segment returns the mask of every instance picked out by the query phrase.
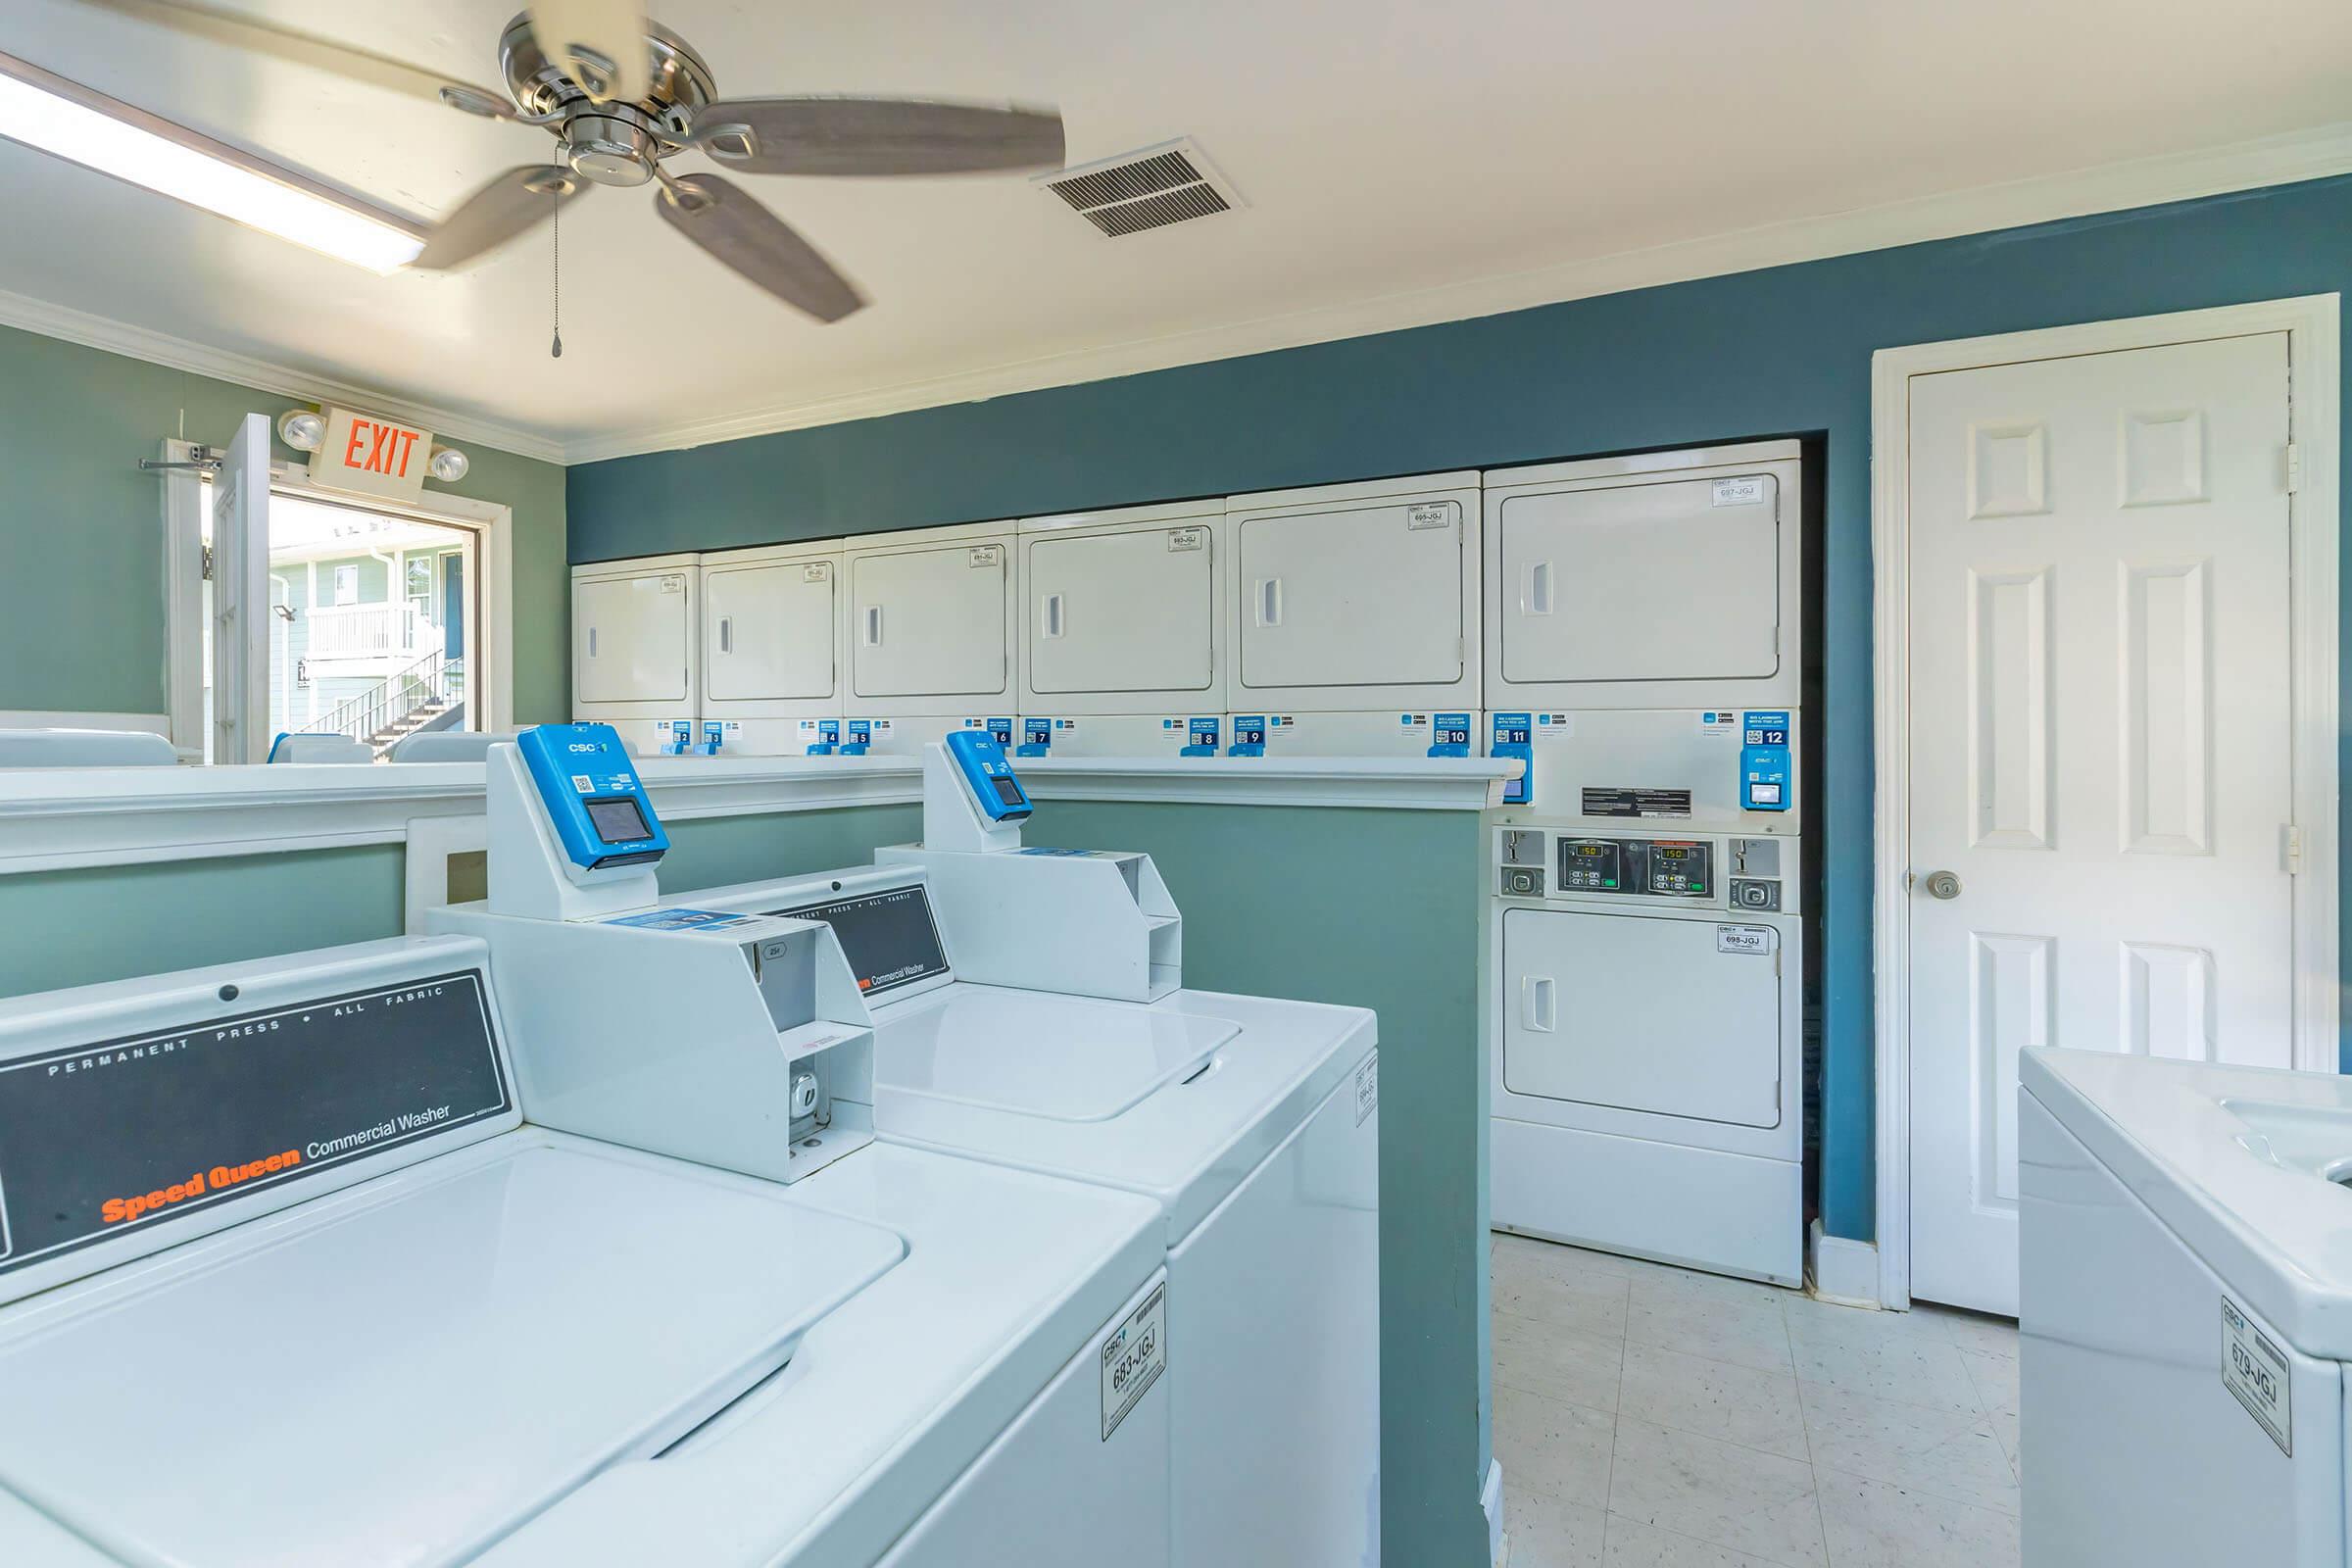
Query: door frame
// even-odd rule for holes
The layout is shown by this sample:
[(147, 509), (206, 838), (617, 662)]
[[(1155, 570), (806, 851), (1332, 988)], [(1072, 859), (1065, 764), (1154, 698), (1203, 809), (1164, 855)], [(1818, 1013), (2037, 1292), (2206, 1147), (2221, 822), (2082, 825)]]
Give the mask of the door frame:
[[(304, 465), (272, 461), (271, 492), (304, 496), (434, 524), (466, 528), (475, 535), (476, 579), (466, 599), (468, 622), (465, 629), (470, 684), (482, 707), (479, 728), (504, 732), (514, 728), (514, 525), (511, 506), (431, 490), (414, 504), (355, 496), (314, 484)], [(203, 476), (194, 465), (198, 443), (168, 437), (159, 446), (165, 468), (162, 500), (165, 548), (169, 733), (183, 761), (200, 761), (203, 756), (202, 563)], [(491, 636), (485, 645), (477, 620), (486, 618)]]
[(2301, 470), (2289, 498), (2292, 793), (2301, 859), (2291, 890), (2295, 957), (2293, 1063), (2300, 1069), (2335, 1071), (2338, 1064), (2338, 935), (2337, 844), (2339, 295), (2326, 294), (1878, 350), (1872, 364), (1875, 786), (1874, 933), (1878, 1289), (1881, 1305), (1901, 1309), (1910, 1305), (1909, 790), (1909, 379), (1922, 374), (2280, 331), (2290, 338), (2290, 441)]

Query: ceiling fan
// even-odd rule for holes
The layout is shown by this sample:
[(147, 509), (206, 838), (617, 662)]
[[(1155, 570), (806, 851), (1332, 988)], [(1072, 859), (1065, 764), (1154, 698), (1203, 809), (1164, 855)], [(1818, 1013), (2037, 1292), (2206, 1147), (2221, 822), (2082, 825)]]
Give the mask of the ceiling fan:
[(460, 267), (554, 217), (557, 201), (593, 185), (657, 185), (656, 210), (674, 230), (774, 297), (824, 322), (838, 321), (866, 303), (857, 287), (805, 239), (734, 181), (708, 172), (674, 173), (664, 164), (686, 150), (703, 152), (723, 169), (750, 174), (876, 176), (972, 173), (1060, 167), (1064, 159), (1063, 125), (1056, 110), (907, 99), (821, 96), (720, 98), (710, 67), (681, 36), (643, 16), (635, 0), (544, 0), (506, 24), (497, 47), (504, 93), (448, 78), (427, 69), (192, 0), (82, 0), (88, 5), (437, 101), (470, 115), (546, 128), (558, 140), (554, 160), (508, 169), (475, 191), (428, 234), (412, 267), (436, 270)]

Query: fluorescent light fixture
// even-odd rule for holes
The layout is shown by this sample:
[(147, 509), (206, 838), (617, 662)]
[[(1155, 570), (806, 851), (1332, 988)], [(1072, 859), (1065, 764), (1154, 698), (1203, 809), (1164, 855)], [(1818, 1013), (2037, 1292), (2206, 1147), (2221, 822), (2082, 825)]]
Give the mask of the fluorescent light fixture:
[(397, 270), (422, 251), (423, 234), (411, 220), (9, 56), (0, 53), (0, 135), (382, 274)]

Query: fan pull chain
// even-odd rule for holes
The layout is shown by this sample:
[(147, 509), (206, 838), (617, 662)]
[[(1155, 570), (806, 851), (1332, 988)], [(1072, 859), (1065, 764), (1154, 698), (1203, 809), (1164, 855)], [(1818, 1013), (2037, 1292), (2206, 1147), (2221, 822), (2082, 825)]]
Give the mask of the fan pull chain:
[(561, 334), (561, 208), (563, 189), (560, 183), (554, 191), (553, 302), (553, 332), (551, 342), (551, 358), (560, 359), (564, 352)]

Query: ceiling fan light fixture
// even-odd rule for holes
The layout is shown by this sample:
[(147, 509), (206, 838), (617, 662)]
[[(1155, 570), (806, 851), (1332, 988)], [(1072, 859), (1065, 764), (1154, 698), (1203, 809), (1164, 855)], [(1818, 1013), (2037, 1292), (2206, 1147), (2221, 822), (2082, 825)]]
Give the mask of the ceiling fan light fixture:
[(389, 274), (414, 260), (422, 248), (422, 236), (410, 224), (288, 171), (81, 86), (11, 56), (0, 55), (0, 135), (373, 271)]

